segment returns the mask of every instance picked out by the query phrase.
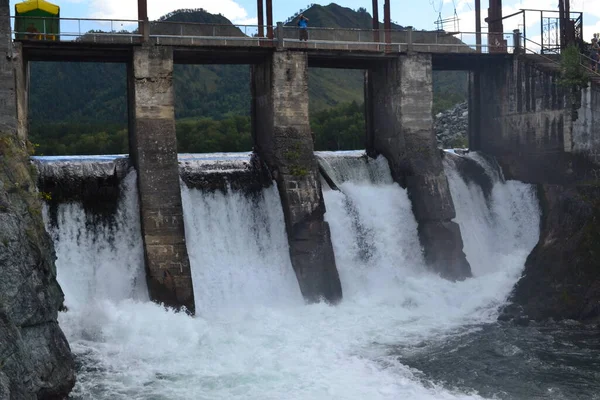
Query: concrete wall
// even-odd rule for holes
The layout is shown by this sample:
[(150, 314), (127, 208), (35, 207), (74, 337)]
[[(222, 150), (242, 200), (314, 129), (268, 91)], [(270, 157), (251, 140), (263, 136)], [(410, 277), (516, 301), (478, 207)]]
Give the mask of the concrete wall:
[(593, 157), (595, 162), (600, 162), (600, 82), (595, 81), (590, 83), (590, 86), (581, 92), (581, 105), (577, 113), (577, 119), (573, 121), (571, 137), (572, 142), (571, 147), (571, 152), (578, 153), (588, 154)]
[(277, 184), (281, 198), (285, 219), (291, 259), (303, 296), (309, 301), (317, 301), (322, 298), (334, 303), (341, 299), (342, 293), (331, 242), (329, 226), (324, 220), (325, 207), (319, 179), (318, 165), (313, 153), (314, 148), (309, 119), (308, 102), (308, 62), (306, 52), (273, 52), (265, 63), (254, 66), (252, 75), (254, 136), (255, 148), (260, 157), (266, 162)]
[(419, 237), (424, 248), (426, 261), (431, 268), (450, 279), (462, 279), (471, 275), (470, 267), (463, 252), (463, 245), (460, 229), (452, 220), (456, 215), (433, 129), (432, 106), (433, 101), (432, 84), (432, 68), (431, 55), (423, 54), (402, 55), (382, 65), (375, 66), (368, 71), (367, 96), (368, 151), (371, 155), (382, 154), (388, 159), (394, 180), (408, 189), (413, 206), (413, 212), (419, 224)]
[(480, 73), (480, 91), (472, 90), (470, 103), (479, 107), (480, 114), (473, 112), (471, 131), (471, 149), (483, 151), (496, 157), (509, 177), (533, 183), (566, 183), (573, 179), (574, 175), (581, 176), (587, 168), (584, 158), (575, 155), (598, 156), (596, 162), (600, 161), (600, 116), (600, 102), (599, 87), (597, 83), (591, 83), (589, 88), (574, 94), (575, 98), (581, 97), (581, 106), (574, 112), (568, 89), (560, 85), (560, 71), (525, 57), (514, 57), (485, 68)]
[(148, 286), (150, 295), (153, 300), (175, 308), (185, 306), (189, 312), (193, 313), (195, 309), (190, 266), (186, 247), (178, 168), (174, 113), (173, 70), (173, 58), (172, 47), (143, 46), (134, 48), (129, 87), (132, 94), (130, 109), (134, 117), (130, 136), (132, 155), (138, 174), (138, 184), (140, 203), (141, 225), (145, 256)]

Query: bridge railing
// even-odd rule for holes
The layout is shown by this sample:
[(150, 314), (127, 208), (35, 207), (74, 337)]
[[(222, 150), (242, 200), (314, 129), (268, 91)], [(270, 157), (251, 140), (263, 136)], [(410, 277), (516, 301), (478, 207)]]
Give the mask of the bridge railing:
[[(523, 52), (536, 55), (541, 58), (546, 62), (555, 64), (556, 68), (561, 68), (560, 51), (547, 48), (545, 48), (539, 43), (527, 38), (523, 37), (523, 41), (526, 45)], [(584, 71), (591, 77), (600, 78), (600, 73), (592, 68), (592, 65), (598, 65), (598, 61), (594, 60), (586, 54), (580, 53), (579, 56), (579, 62)]]
[(264, 36), (270, 31), (275, 31), (275, 26), (241, 25), (197, 23), (192, 22), (154, 21), (149, 23), (149, 37), (155, 40), (159, 44), (167, 44), (171, 43), (199, 45), (205, 44), (208, 45), (259, 45), (270, 42), (273, 40), (258, 36), (261, 29)]
[(76, 18), (26, 17), (18, 17), (12, 16), (13, 21), (13, 32), (15, 40), (63, 41), (81, 41), (115, 43), (135, 43), (140, 41), (142, 36), (138, 30), (139, 21), (135, 20), (100, 19)]
[[(151, 40), (159, 44), (206, 46), (275, 46), (292, 49), (299, 48), (334, 50), (351, 50), (381, 52), (399, 52), (412, 51), (447, 53), (473, 53), (512, 52), (515, 45), (512, 41), (513, 33), (496, 34), (496, 42), (501, 42), (501, 46), (489, 44), (488, 35), (482, 33), (482, 44), (476, 45), (476, 32), (421, 31), (410, 29), (392, 30), (354, 29), (308, 27), (308, 41), (301, 41), (299, 28), (295, 26), (273, 26), (214, 24), (188, 22), (154, 21), (147, 23), (146, 33)], [(79, 18), (14, 17), (15, 40), (76, 41), (102, 43), (139, 43), (144, 39), (139, 30), (140, 21), (133, 20), (90, 19)], [(28, 25), (32, 20), (35, 26), (32, 30)]]

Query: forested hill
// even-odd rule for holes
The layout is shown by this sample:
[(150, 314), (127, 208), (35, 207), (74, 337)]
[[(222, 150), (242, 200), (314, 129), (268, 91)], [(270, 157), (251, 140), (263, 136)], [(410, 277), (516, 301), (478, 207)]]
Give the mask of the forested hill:
[[(113, 64), (59, 63), (33, 63), (31, 67), (31, 95), (30, 114), (33, 124), (57, 122), (111, 122), (120, 123), (126, 121), (126, 71), (124, 65)], [(176, 99), (176, 113), (178, 118), (192, 118), (205, 117), (221, 119), (234, 115), (248, 115), (250, 108), (250, 75), (248, 66), (205, 65), (176, 65), (174, 75)], [(361, 71), (345, 71), (321, 69), (311, 69), (309, 82), (311, 109), (317, 111), (352, 101), (363, 102), (363, 77)], [(363, 8), (357, 11), (334, 4), (326, 6), (314, 5), (304, 11), (313, 27), (370, 28), (372, 24), (371, 16)], [(435, 77), (436, 92), (443, 90), (453, 95), (449, 103), (464, 99), (466, 92), (466, 79), (464, 73), (450, 73)], [(231, 24), (229, 20), (220, 15), (214, 15), (202, 10), (179, 10), (164, 16), (161, 20), (223, 24)], [(286, 23), (295, 24), (294, 15)]]

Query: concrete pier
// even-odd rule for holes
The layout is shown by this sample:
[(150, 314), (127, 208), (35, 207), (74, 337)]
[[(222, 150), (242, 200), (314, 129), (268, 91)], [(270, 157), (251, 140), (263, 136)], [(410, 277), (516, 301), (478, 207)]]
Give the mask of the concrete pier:
[(455, 216), (454, 206), (433, 131), (432, 104), (433, 100), (432, 87), (432, 66), (431, 55), (422, 54), (399, 55), (399, 57), (372, 67), (367, 75), (368, 150), (371, 155), (383, 154), (388, 160), (394, 180), (407, 189), (413, 206), (413, 212), (419, 225), (419, 238), (424, 249), (426, 262), (434, 270), (448, 279), (463, 279), (472, 275), (463, 250), (463, 245), (460, 229), (457, 224), (451, 221)]
[(264, 62), (253, 67), (252, 75), (254, 134), (255, 146), (259, 155), (267, 164), (278, 186), (284, 212), (291, 259), (303, 295), (307, 301), (313, 302), (322, 299), (335, 303), (341, 299), (342, 292), (331, 242), (329, 226), (324, 220), (325, 207), (319, 178), (318, 165), (313, 153), (314, 147), (309, 121), (308, 74), (308, 60), (305, 52), (276, 51)]
[(141, 223), (149, 293), (152, 300), (176, 308), (185, 307), (190, 313), (194, 313), (195, 309), (190, 265), (186, 246), (177, 157), (174, 111), (173, 73), (173, 49), (168, 47), (144, 46), (134, 48), (132, 66), (129, 70), (130, 114), (134, 117), (130, 128), (130, 144), (132, 158), (138, 173), (138, 186), (140, 203)]

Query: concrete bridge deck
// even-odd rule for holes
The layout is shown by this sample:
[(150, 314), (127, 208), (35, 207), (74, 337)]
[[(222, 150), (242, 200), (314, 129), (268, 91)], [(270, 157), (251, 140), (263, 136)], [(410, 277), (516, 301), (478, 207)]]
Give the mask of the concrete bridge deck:
[[(19, 41), (22, 48), (24, 60), (29, 62), (40, 61), (73, 62), (106, 62), (127, 63), (131, 61), (134, 48), (142, 46), (138, 43), (120, 43), (69, 41), (26, 41)], [(263, 62), (278, 48), (270, 46), (216, 46), (212, 46), (164, 45), (173, 48), (173, 63), (178, 64), (246, 64), (255, 65)], [(401, 54), (407, 54), (407, 51), (397, 52), (373, 51), (358, 49), (353, 50), (314, 47), (298, 48), (288, 50), (307, 53), (309, 67), (317, 67), (347, 69), (367, 69), (377, 64), (394, 58)], [(476, 70), (511, 56), (510, 54), (467, 52), (463, 53), (432, 53), (433, 70)]]

